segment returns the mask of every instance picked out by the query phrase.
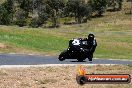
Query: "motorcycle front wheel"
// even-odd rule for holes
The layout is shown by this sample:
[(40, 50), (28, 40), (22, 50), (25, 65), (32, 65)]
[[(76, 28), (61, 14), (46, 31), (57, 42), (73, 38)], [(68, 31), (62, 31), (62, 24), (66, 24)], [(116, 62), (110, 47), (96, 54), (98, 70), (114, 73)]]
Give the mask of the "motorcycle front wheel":
[(66, 59), (62, 56), (58, 58), (60, 62), (61, 61), (64, 61)]

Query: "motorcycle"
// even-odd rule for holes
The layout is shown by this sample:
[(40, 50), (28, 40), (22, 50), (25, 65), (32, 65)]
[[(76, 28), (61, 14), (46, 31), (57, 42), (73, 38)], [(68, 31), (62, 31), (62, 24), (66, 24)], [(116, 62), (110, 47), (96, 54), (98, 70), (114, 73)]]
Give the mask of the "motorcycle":
[(88, 46), (86, 39), (77, 38), (79, 39), (74, 39), (69, 41), (69, 45), (68, 49), (67, 49), (62, 52), (61, 51), (61, 55), (60, 53), (58, 60), (59, 58), (59, 61), (64, 61), (66, 59), (76, 59), (80, 62), (84, 61), (87, 57), (89, 60), (89, 61), (93, 61), (92, 60), (89, 49), (85, 48)]

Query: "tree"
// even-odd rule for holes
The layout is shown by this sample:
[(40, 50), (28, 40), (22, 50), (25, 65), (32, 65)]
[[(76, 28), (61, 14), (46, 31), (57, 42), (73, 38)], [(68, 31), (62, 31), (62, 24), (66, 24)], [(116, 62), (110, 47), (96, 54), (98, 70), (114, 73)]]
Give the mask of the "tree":
[(1, 15), (0, 20), (0, 24), (7, 25), (11, 24), (13, 20), (14, 8), (13, 10), (14, 5), (14, 1), (12, 0), (8, 0), (6, 1), (0, 5), (0, 17)]
[(75, 21), (78, 23), (81, 23), (85, 20), (83, 19), (87, 20), (90, 16), (91, 12), (91, 8), (90, 7), (85, 1), (86, 0), (68, 0), (68, 1), (65, 8), (65, 15), (68, 16), (74, 16), (75, 17)]
[(27, 25), (26, 21), (27, 17), (27, 13), (22, 9), (19, 9), (16, 13), (16, 22), (15, 20), (16, 25), (20, 26), (21, 27), (26, 26)]
[(89, 0), (89, 4), (91, 5), (92, 9), (92, 11), (96, 13), (97, 11), (97, 15), (100, 16), (104, 13), (107, 5), (107, 0)]
[(33, 19), (31, 21), (30, 26), (35, 27), (39, 27), (44, 25), (42, 24), (45, 24), (49, 17), (49, 14), (47, 13), (49, 13), (46, 2), (45, 0), (34, 0), (33, 3), (33, 18), (32, 16)]
[(8, 13), (8, 12), (1, 4), (0, 7), (0, 24), (2, 25), (6, 25), (10, 24), (10, 19)]
[(122, 6), (123, 0), (108, 0), (107, 4), (108, 2), (108, 7), (112, 7), (111, 11), (117, 11), (122, 9)]
[(33, 0), (13, 0), (16, 2), (14, 3), (18, 5), (15, 7), (16, 12), (14, 13), (15, 17), (14, 16), (15, 20), (15, 24), (16, 24), (21, 27), (24, 26), (28, 25), (28, 21), (29, 23), (30, 21), (29, 17), (30, 19), (29, 14), (30, 13), (34, 12), (33, 11)]
[(132, 0), (128, 0), (126, 1), (130, 3), (130, 6), (129, 9), (130, 7), (129, 14), (132, 14)]
[(47, 6), (46, 4), (47, 14), (48, 14), (50, 19), (51, 19), (52, 23), (53, 28), (54, 27), (58, 27), (59, 25), (59, 20), (63, 12), (64, 7), (65, 5), (63, 0), (46, 0), (46, 2)]
[(47, 8), (45, 3), (41, 4), (43, 3), (40, 4), (40, 2), (35, 3), (39, 5), (40, 6), (36, 6), (33, 8), (37, 10), (35, 10), (37, 13), (37, 15), (33, 17), (32, 21), (31, 22), (30, 26), (35, 27), (39, 27), (43, 25), (43, 23), (44, 25), (47, 20), (48, 20), (49, 16)]
[(122, 8), (122, 6), (123, 0), (117, 0), (118, 6), (118, 10), (121, 10)]
[(33, 1), (35, 0), (16, 0), (19, 5), (19, 8), (25, 11), (27, 18), (29, 14), (30, 11), (31, 13), (33, 10)]

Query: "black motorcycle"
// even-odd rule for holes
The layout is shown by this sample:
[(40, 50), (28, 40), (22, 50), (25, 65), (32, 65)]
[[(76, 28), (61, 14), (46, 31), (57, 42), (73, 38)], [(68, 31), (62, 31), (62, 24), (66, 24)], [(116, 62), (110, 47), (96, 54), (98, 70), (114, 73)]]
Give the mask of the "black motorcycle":
[[(89, 60), (89, 61), (93, 61), (91, 59), (93, 58), (90, 58), (90, 54), (89, 49), (85, 48), (88, 47), (87, 41), (84, 39), (78, 38), (80, 39), (74, 39), (69, 41), (69, 45), (68, 49), (63, 51), (64, 52), (60, 52), (62, 53), (60, 54), (58, 59), (61, 61), (64, 61), (66, 59), (76, 59), (80, 62), (84, 61), (87, 57)], [(89, 51), (89, 55), (88, 53)]]

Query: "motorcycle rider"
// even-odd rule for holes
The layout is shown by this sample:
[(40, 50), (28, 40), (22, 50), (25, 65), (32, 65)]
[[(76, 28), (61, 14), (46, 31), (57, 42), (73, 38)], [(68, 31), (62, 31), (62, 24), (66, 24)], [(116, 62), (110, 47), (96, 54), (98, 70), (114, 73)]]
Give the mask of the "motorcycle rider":
[(90, 62), (92, 62), (93, 54), (96, 48), (97, 44), (95, 37), (93, 33), (89, 33), (91, 34), (88, 34), (87, 45), (87, 49), (89, 50), (86, 51), (86, 55), (87, 54), (89, 58), (88, 58)]
[[(84, 50), (84, 51), (90, 62), (92, 62), (93, 54), (95, 50), (97, 45), (97, 43), (95, 37), (93, 33), (90, 33), (88, 34), (88, 38), (84, 38), (84, 39), (81, 38), (80, 39), (78, 38), (78, 39), (74, 39), (70, 41), (70, 44), (69, 45), (74, 45), (74, 46), (70, 46), (72, 48), (72, 50), (76, 49), (75, 51), (78, 50), (79, 52), (80, 48), (77, 48), (81, 46), (78, 46), (79, 44), (82, 44), (83, 45), (83, 49), (82, 50)], [(86, 41), (85, 44), (82, 44), (83, 42), (82, 43), (80, 41)], [(77, 46), (76, 45), (77, 45)]]

